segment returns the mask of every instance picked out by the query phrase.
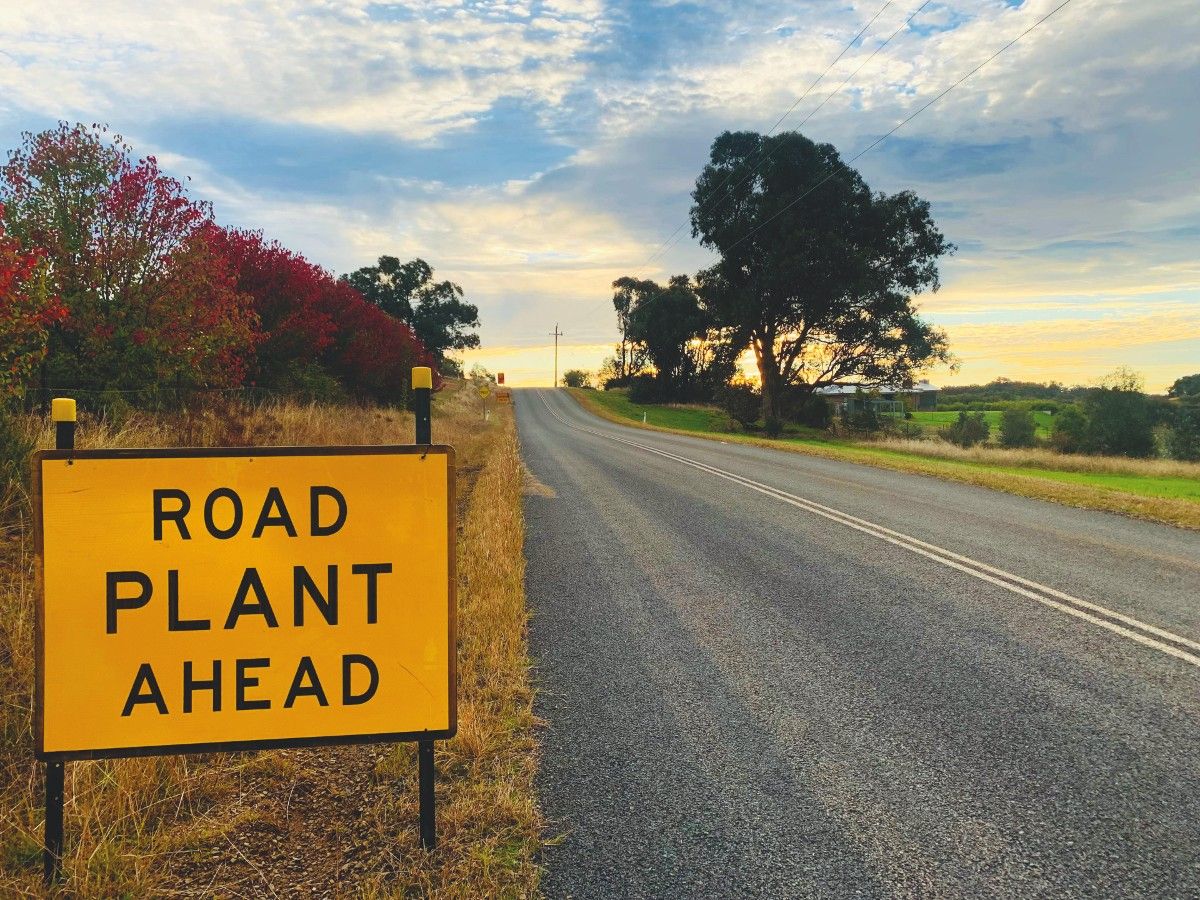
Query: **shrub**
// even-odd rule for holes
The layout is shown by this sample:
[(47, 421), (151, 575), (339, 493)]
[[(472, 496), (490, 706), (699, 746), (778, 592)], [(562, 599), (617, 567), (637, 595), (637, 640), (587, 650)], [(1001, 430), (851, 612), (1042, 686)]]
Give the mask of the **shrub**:
[(820, 396), (810, 395), (799, 411), (797, 420), (800, 424), (819, 429), (827, 429), (832, 423), (833, 416), (831, 406), (825, 398)]
[(1014, 407), (1006, 409), (1002, 412), (1000, 427), (1000, 442), (1003, 446), (1013, 448), (1030, 447), (1034, 445), (1036, 425), (1033, 415), (1029, 410)]
[(1174, 419), (1166, 435), (1166, 450), (1172, 458), (1184, 461), (1200, 461), (1200, 404), (1180, 405), (1175, 411)]
[(761, 395), (753, 386), (746, 384), (724, 385), (718, 390), (716, 398), (721, 407), (730, 417), (744, 428), (749, 428), (758, 420), (761, 410)]
[(1054, 418), (1054, 424), (1050, 440), (1051, 447), (1061, 453), (1078, 453), (1084, 449), (1088, 430), (1088, 419), (1086, 413), (1078, 405), (1069, 405), (1061, 408)]
[(661, 402), (659, 381), (651, 374), (643, 373), (629, 378), (628, 398), (631, 402), (643, 404)]
[(773, 438), (779, 437), (783, 429), (783, 425), (782, 421), (774, 417), (767, 417), (764, 422), (764, 429), (768, 437)]
[(919, 440), (924, 438), (924, 429), (919, 425), (913, 422), (905, 421), (898, 426), (897, 433), (904, 438), (914, 440)]
[(725, 414), (718, 413), (713, 415), (710, 421), (710, 426), (712, 430), (727, 433), (737, 433), (746, 429), (742, 426), (731, 417)]
[(1098, 388), (1084, 402), (1087, 413), (1088, 423), (1083, 449), (1087, 452), (1109, 455), (1121, 455), (1141, 458), (1155, 455), (1154, 433), (1155, 415), (1150, 399), (1139, 390), (1132, 390), (1119, 386)]
[(591, 373), (580, 369), (571, 369), (563, 372), (563, 383), (570, 388), (582, 388), (590, 386), (591, 380)]
[(867, 434), (877, 432), (880, 428), (880, 420), (877, 412), (871, 404), (864, 403), (852, 411), (847, 406), (843, 406), (841, 412), (843, 425), (851, 431)]
[(938, 430), (939, 436), (944, 440), (965, 448), (971, 447), (986, 441), (990, 433), (990, 428), (982, 412), (969, 414), (965, 411), (960, 411), (957, 421)]
[(292, 360), (277, 372), (275, 389), (304, 402), (337, 403), (346, 401), (346, 392), (336, 378), (316, 362), (306, 363), (296, 360)]
[[(333, 343), (323, 351), (322, 365), (338, 379), (352, 398), (403, 407), (409, 400), (409, 375), (412, 367), (420, 365), (436, 367), (436, 362), (416, 337), (411, 328), (368, 302), (347, 283), (335, 281), (329, 276), (322, 291), (321, 304), (337, 325)], [(435, 376), (435, 389), (441, 381)]]

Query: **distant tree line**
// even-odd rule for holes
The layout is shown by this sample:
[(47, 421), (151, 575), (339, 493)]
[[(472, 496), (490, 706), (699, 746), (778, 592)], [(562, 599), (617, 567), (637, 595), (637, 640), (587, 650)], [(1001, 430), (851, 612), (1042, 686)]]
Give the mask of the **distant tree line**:
[(943, 387), (938, 393), (938, 407), (942, 410), (991, 410), (1022, 406), (1047, 411), (1055, 411), (1060, 405), (1080, 402), (1090, 388), (1082, 386), (1067, 386), (1058, 382), (1036, 382), (1015, 380), (1002, 377), (986, 384)]
[(393, 257), (339, 278), (258, 232), (218, 226), (210, 204), (190, 198), (184, 184), (162, 172), (154, 157), (137, 158), (128, 144), (102, 127), (63, 124), (38, 134), (27, 133), (0, 170), (0, 398), (31, 403), (56, 391), (69, 391), (90, 404), (162, 404), (199, 391), (253, 389), (315, 397), (405, 403), (411, 366), (451, 367), (450, 351), (477, 345), (478, 313), (453, 282), (435, 280), (431, 266), (419, 259), (402, 265)]
[(986, 385), (946, 388), (941, 397), (970, 398), (957, 400), (958, 419), (940, 430), (941, 438), (967, 447), (986, 441), (991, 433), (982, 410), (1002, 410), (998, 442), (1005, 447), (1029, 447), (1037, 445), (1034, 413), (1049, 412), (1054, 417), (1047, 445), (1061, 452), (1148, 458), (1159, 454), (1186, 461), (1200, 461), (1200, 375), (1185, 376), (1174, 383), (1164, 397), (1147, 394), (1140, 376), (1126, 369), (1119, 369), (1094, 386), (1065, 387), (1057, 383), (1043, 384), (998, 379)]

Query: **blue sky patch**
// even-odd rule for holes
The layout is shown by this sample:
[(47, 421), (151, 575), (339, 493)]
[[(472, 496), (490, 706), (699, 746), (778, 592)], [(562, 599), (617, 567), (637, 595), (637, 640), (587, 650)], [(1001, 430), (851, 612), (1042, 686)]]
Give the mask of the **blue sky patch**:
[(903, 172), (921, 179), (957, 179), (1010, 171), (1028, 157), (1031, 144), (1029, 137), (991, 143), (977, 144), (958, 142), (939, 143), (931, 140), (893, 135), (876, 152), (884, 153), (900, 166)]
[(180, 154), (201, 160), (222, 175), (275, 193), (321, 197), (357, 192), (378, 179), (436, 182), (459, 188), (528, 178), (563, 161), (572, 149), (545, 137), (533, 114), (519, 104), (504, 101), (480, 118), (475, 127), (446, 135), (437, 146), (410, 144), (384, 134), (352, 134), (330, 129), (239, 119), (180, 120), (155, 122), (141, 129), (144, 138)]

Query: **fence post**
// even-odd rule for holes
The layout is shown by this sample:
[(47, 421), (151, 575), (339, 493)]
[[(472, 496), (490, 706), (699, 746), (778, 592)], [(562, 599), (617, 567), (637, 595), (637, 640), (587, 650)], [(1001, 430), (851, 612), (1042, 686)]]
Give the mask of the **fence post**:
[[(425, 850), (436, 849), (436, 810), (434, 740), (425, 738), (418, 739), (419, 823), (420, 843)], [(414, 397), (415, 423), (415, 445), (428, 445), (432, 443), (431, 418), (432, 370), (428, 367), (413, 367), (411, 381)]]
[[(64, 842), (64, 798), (65, 780), (64, 761), (52, 760), (46, 762), (45, 783), (45, 813), (43, 867), (43, 878), (46, 885), (50, 886), (59, 879)], [(56, 450), (71, 450), (75, 448), (76, 415), (76, 401), (69, 398), (54, 398), (51, 403), (51, 417), (55, 424)]]

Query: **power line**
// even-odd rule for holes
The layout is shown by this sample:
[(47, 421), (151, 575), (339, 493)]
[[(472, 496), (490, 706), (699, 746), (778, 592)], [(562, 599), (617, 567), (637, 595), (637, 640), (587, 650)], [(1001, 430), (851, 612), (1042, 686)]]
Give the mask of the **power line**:
[[(811, 92), (863, 35), (867, 30), (891, 4), (893, 0), (888, 0), (879, 9), (843, 48), (839, 54), (809, 86), (801, 96), (784, 112), (767, 133), (772, 134), (779, 126)], [(638, 269), (643, 270), (666, 249), (671, 240), (683, 230), (687, 223), (685, 222), (676, 228), (667, 238)], [(724, 187), (733, 175), (732, 171), (719, 187)]]
[[(912, 22), (914, 18), (928, 6), (934, 0), (924, 0), (918, 8), (912, 13), (848, 76), (796, 125), (798, 129), (806, 123), (831, 99), (839, 93), (867, 65), (904, 29)], [(700, 210), (703, 211), (705, 207), (714, 204), (718, 205), (730, 196), (739, 187), (751, 178), (767, 160), (773, 157), (778, 150), (778, 145), (755, 163), (751, 172), (746, 175), (735, 185), (731, 187), (722, 195), (701, 205)], [(643, 268), (670, 245), (672, 240), (683, 230), (687, 223), (686, 222), (677, 228), (643, 266)], [(729, 181), (733, 175), (731, 171), (715, 191), (720, 191)], [(786, 118), (786, 114), (776, 123), (776, 127)], [(794, 110), (799, 101), (790, 108)]]
[(925, 0), (892, 34), (875, 49), (865, 61), (861, 64), (833, 91), (828, 95), (795, 126), (799, 128), (809, 121), (826, 103), (836, 95), (868, 64), (904, 29), (911, 23), (913, 19), (929, 5), (932, 0)]
[[(983, 68), (1069, 4), (1073, 0), (1062, 0), (1061, 3), (979, 64), (965, 74), (846, 162), (846, 166), (851, 165), (864, 155), (874, 149), (899, 130)], [(832, 178), (836, 173), (835, 169), (777, 211), (723, 251), (727, 252), (745, 241)]]

